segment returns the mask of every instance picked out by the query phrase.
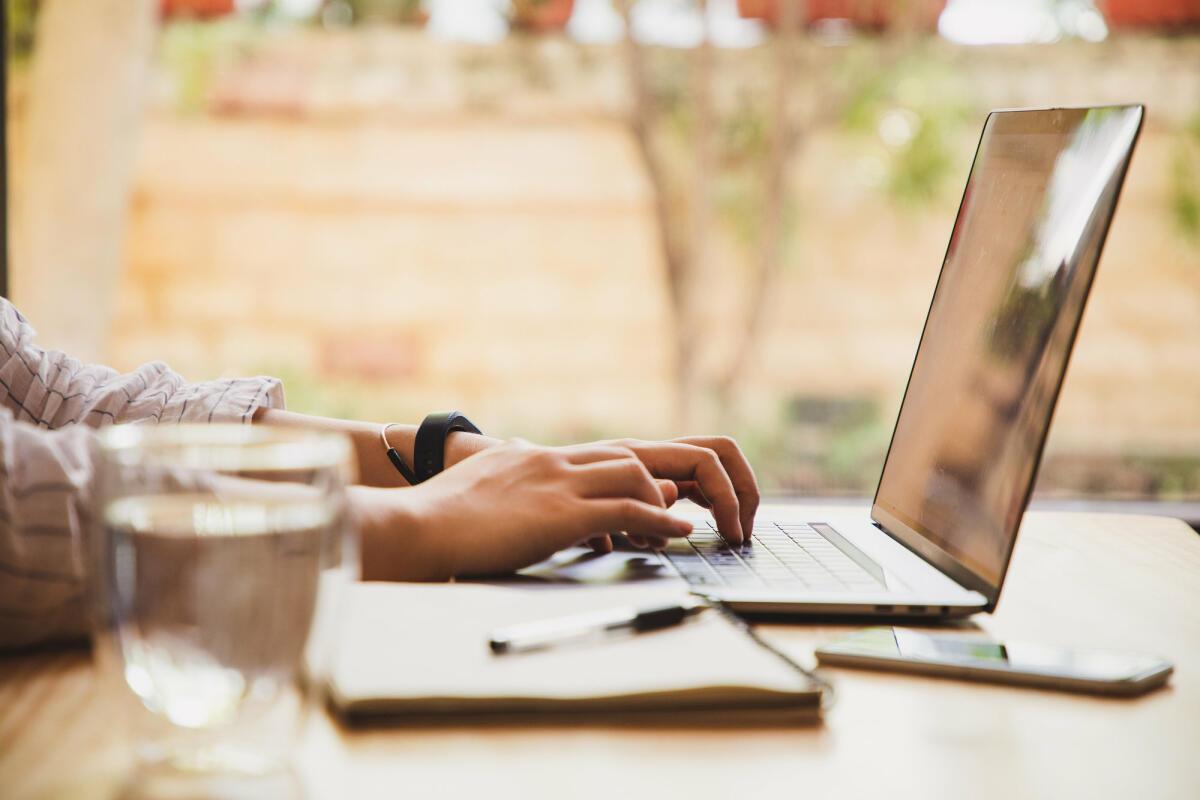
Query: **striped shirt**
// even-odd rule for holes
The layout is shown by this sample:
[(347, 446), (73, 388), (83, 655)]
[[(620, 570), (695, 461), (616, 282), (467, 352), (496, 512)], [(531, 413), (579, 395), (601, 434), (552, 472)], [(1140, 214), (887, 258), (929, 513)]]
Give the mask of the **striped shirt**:
[(85, 601), (87, 520), (91, 501), (95, 439), (92, 429), (108, 424), (138, 422), (249, 422), (258, 407), (283, 407), (283, 387), (276, 378), (226, 379), (190, 384), (164, 364), (153, 361), (125, 375), (104, 366), (86, 365), (58, 351), (44, 351), (33, 343), (35, 331), (7, 299), (0, 297), (0, 648), (86, 636), (88, 620)]

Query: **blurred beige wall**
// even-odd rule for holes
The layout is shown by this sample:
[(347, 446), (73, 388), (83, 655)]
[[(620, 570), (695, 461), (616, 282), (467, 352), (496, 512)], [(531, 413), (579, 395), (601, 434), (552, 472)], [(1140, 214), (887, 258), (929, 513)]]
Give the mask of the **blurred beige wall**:
[(113, 295), (124, 261), (125, 228), (138, 134), (141, 126), (158, 3), (153, 0), (53, 0), (42, 4), (37, 23), (35, 54), (18, 100), (24, 124), (15, 129), (11, 147), (11, 298), (36, 325), (44, 346), (62, 349), (86, 361), (101, 361), (107, 354), (113, 315)]

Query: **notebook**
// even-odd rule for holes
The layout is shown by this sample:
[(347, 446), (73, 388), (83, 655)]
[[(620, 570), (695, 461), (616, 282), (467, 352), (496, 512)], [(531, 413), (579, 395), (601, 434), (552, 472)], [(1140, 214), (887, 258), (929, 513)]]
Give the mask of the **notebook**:
[(331, 705), (349, 719), (383, 715), (423, 721), (483, 715), (598, 716), (625, 720), (659, 714), (708, 717), (732, 721), (808, 721), (819, 717), (822, 688), (782, 655), (758, 642), (743, 626), (711, 609), (675, 627), (639, 634), (623, 634), (535, 651), (495, 655), (488, 646), (489, 632), (509, 625), (629, 605), (640, 607), (678, 602), (686, 597), (677, 585), (530, 588), (518, 585), (363, 583), (351, 587), (348, 612), (330, 678)]

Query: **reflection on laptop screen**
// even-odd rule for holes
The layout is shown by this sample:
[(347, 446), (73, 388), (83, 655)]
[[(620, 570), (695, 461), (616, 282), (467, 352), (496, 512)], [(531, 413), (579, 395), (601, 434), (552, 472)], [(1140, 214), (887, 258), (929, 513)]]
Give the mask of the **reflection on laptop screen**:
[(996, 113), (986, 124), (926, 323), (876, 497), (876, 508), (899, 520), (993, 586), (998, 586), (1008, 560), (1129, 155), (1141, 122), (1140, 106)]

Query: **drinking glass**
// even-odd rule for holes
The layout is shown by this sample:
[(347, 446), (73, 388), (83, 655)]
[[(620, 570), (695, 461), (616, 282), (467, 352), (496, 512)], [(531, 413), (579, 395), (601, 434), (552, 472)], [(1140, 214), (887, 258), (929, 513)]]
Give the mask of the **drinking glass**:
[(326, 675), (337, 611), (346, 584), (357, 576), (357, 541), (347, 510), (345, 486), (354, 480), (351, 442), (343, 435), (284, 428), (230, 425), (126, 425), (102, 430), (92, 557), (97, 646), (132, 695), (140, 784), (160, 779), (264, 778), (289, 772), (292, 747)]

